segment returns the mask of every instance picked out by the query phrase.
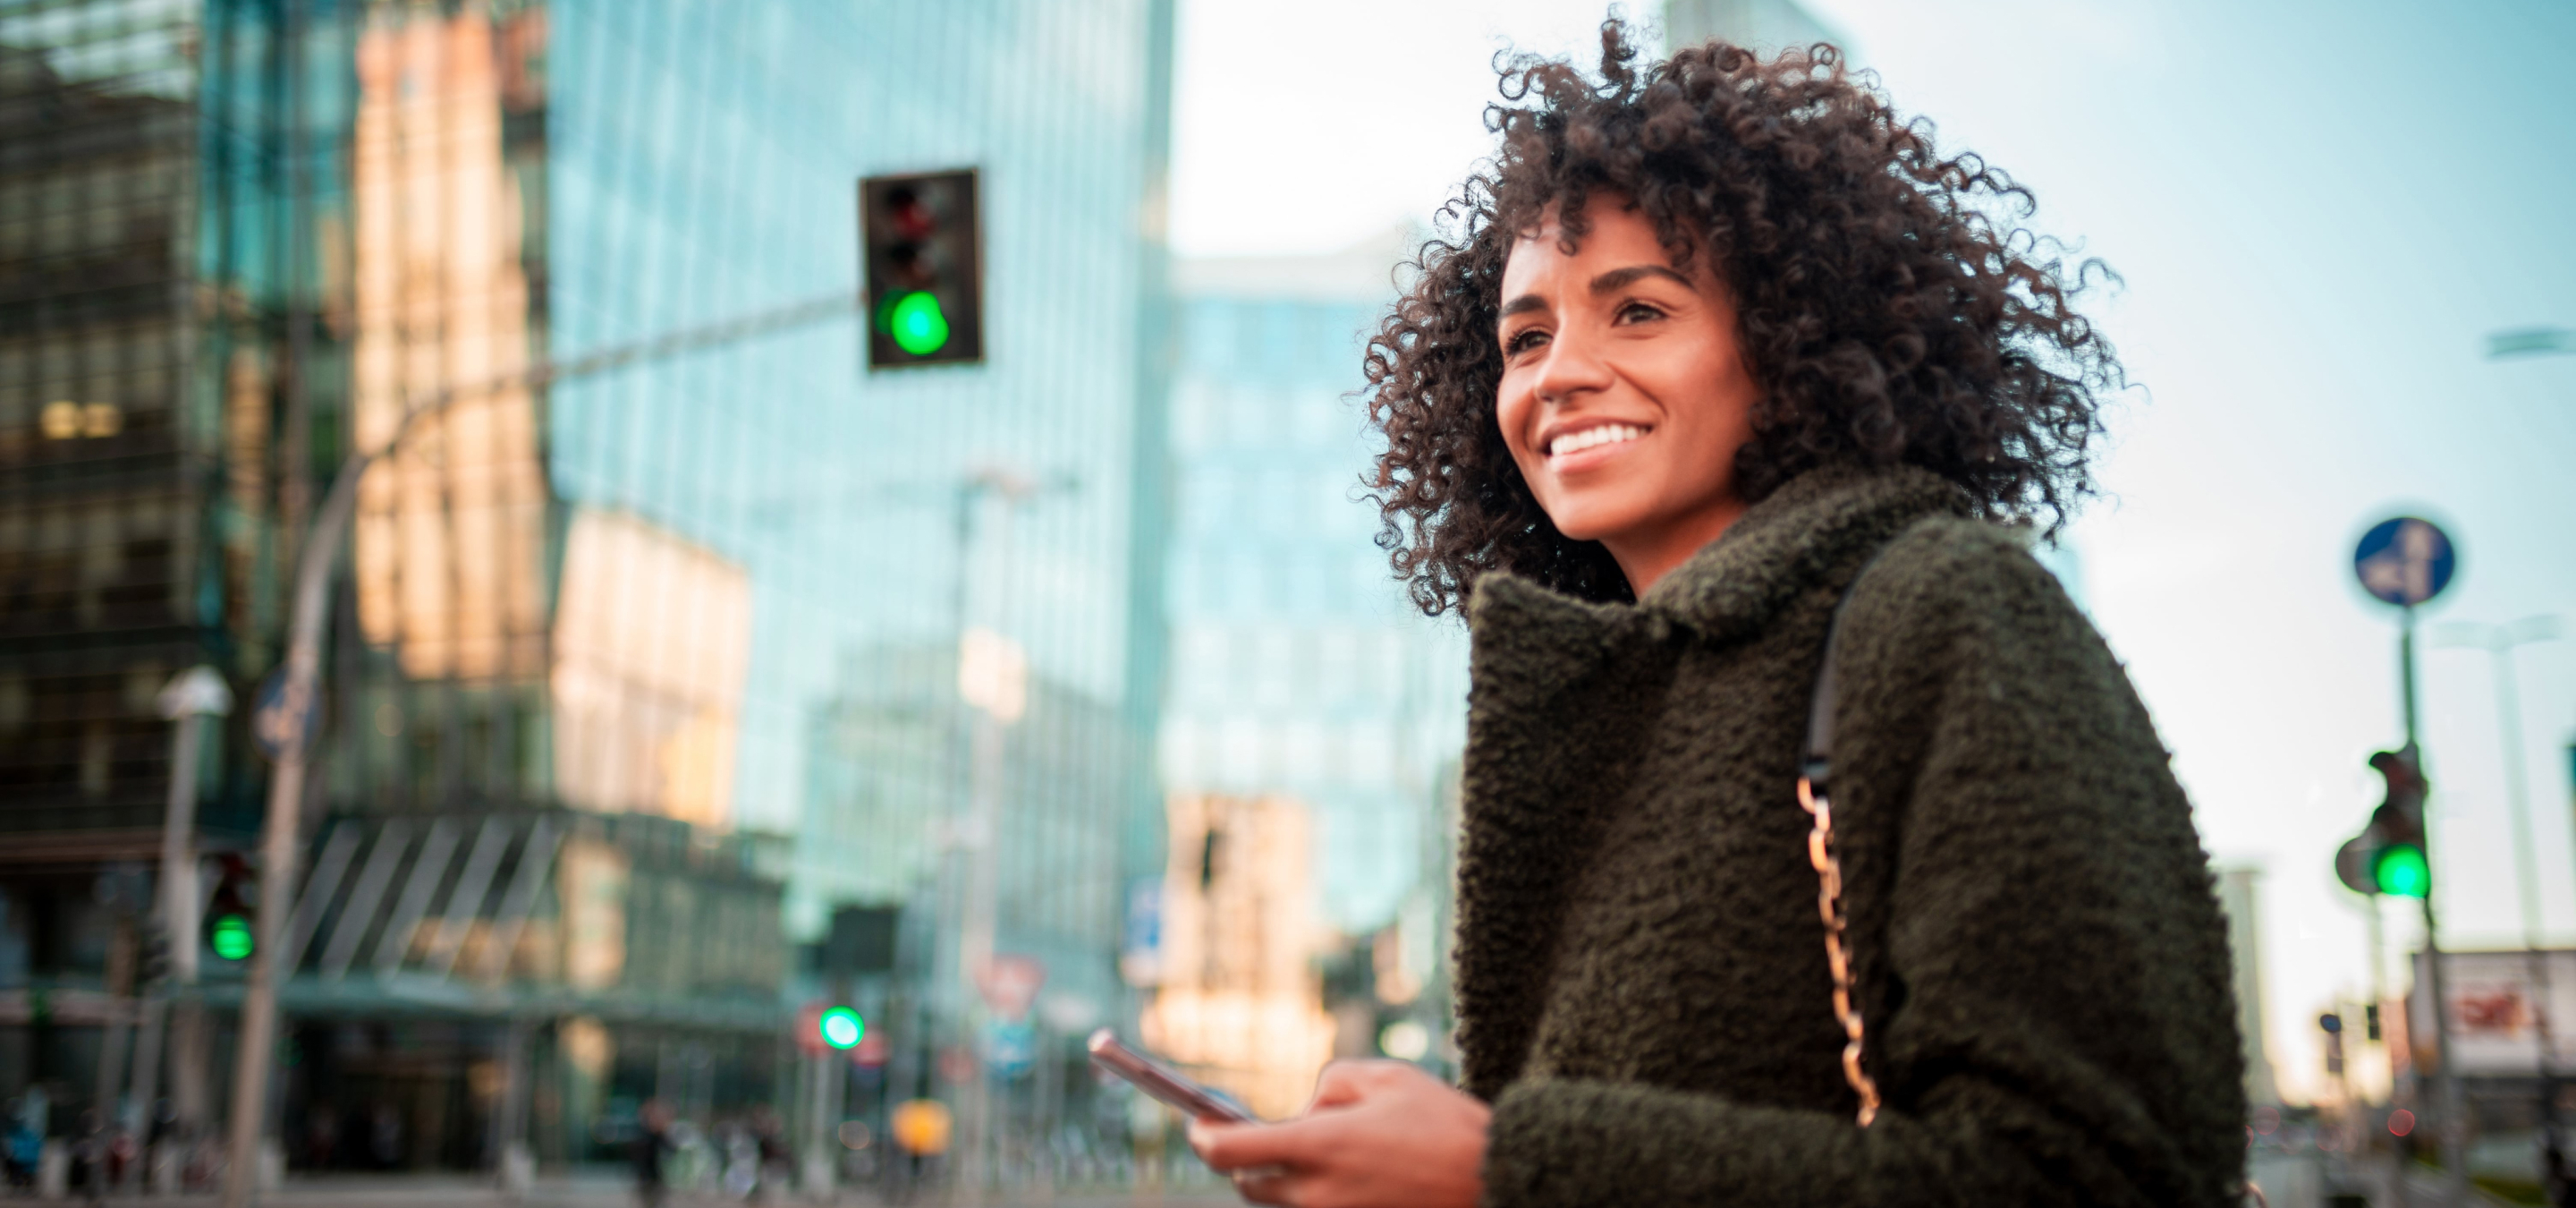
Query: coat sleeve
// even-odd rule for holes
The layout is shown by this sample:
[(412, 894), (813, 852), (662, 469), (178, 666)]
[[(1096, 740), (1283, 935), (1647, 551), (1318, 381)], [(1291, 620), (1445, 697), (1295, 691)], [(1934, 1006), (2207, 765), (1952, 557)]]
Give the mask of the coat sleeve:
[(2008, 534), (1964, 520), (1923, 524), (1892, 545), (1849, 606), (1838, 718), (1836, 813), (1851, 829), (1843, 854), (1872, 1069), (1886, 1103), (1872, 1127), (1857, 1127), (1850, 1111), (1790, 1110), (1634, 1083), (1526, 1079), (1497, 1097), (1483, 1176), (1494, 1208), (1572, 1208), (1577, 1205), (2216, 1205), (2234, 1202), (2244, 1152), (2242, 1071), (2223, 922), (2188, 807), (2142, 706), (2109, 651), (2057, 584)]

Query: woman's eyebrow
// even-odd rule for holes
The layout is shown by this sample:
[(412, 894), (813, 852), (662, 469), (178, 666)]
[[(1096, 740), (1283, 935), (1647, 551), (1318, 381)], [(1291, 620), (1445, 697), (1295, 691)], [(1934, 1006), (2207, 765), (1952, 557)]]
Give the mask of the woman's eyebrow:
[[(1689, 279), (1670, 267), (1654, 264), (1638, 264), (1608, 271), (1594, 278), (1589, 287), (1591, 293), (1598, 295), (1614, 292), (1647, 277), (1662, 277), (1696, 293), (1696, 287)], [(1523, 294), (1503, 306), (1498, 317), (1503, 318), (1548, 308), (1546, 301), (1536, 294)]]
[(1647, 277), (1662, 277), (1696, 293), (1696, 288), (1690, 280), (1670, 267), (1656, 264), (1641, 264), (1611, 270), (1596, 277), (1590, 284), (1590, 291), (1596, 295), (1614, 292)]

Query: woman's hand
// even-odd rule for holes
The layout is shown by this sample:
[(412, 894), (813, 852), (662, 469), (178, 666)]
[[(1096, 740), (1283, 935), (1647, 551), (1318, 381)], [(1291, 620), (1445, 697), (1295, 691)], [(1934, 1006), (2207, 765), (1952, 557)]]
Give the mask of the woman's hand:
[(1232, 1174), (1246, 1201), (1297, 1208), (1474, 1208), (1482, 1192), (1481, 1169), (1491, 1111), (1487, 1105), (1403, 1061), (1340, 1061), (1325, 1068), (1307, 1114), (1279, 1124), (1193, 1123), (1188, 1131), (1192, 1147), (1211, 1168)]

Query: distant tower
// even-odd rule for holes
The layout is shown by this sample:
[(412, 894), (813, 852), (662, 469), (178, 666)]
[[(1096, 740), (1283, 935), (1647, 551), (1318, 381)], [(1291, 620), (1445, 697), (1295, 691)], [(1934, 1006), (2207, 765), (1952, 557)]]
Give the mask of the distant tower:
[(2246, 1068), (2245, 1089), (2249, 1103), (2276, 1104), (2281, 1102), (2266, 1042), (2266, 1012), (2258, 922), (2258, 869), (2232, 868), (2219, 870), (2219, 899), (2227, 922), (2232, 961), (2233, 982)]
[(1829, 42), (1848, 53), (1852, 49), (1846, 37), (1817, 18), (1794, 0), (1665, 0), (1663, 21), (1668, 51), (1719, 38), (1768, 55), (1790, 47), (1803, 47), (1819, 41)]

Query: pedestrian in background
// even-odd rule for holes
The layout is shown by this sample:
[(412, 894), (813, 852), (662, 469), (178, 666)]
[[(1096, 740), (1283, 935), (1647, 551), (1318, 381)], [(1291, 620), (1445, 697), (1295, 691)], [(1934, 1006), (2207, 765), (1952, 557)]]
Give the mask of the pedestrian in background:
[(95, 1109), (83, 1109), (79, 1119), (79, 1132), (71, 1141), (68, 1158), (67, 1180), (70, 1190), (90, 1204), (102, 1203), (105, 1194), (110, 1152), (110, 1138), (101, 1113)]
[(1307, 1115), (1282, 1124), (1194, 1125), (1193, 1145), (1257, 1203), (1337, 1206), (2222, 1205), (2242, 1195), (2245, 1104), (2224, 925), (2188, 804), (2122, 667), (2029, 547), (2084, 497), (2102, 398), (2124, 385), (2113, 351), (2069, 302), (2087, 278), (2020, 227), (2029, 196), (1974, 156), (1949, 156), (1824, 48), (1767, 59), (1713, 42), (1644, 70), (1617, 20), (1604, 25), (1599, 75), (1529, 58), (1507, 68), (1496, 159), (1465, 188), (1367, 352), (1385, 544), (1425, 610), (1464, 609), (1475, 641), (1457, 884), (1456, 1004), (1463, 1090), (1394, 1061), (1331, 1066)]
[(637, 1134), (632, 1144), (631, 1158), (636, 1180), (636, 1193), (641, 1208), (661, 1208), (667, 1194), (666, 1159), (673, 1147), (670, 1129), (671, 1113), (659, 1099), (649, 1099), (639, 1109)]
[(5, 1140), (6, 1181), (13, 1191), (31, 1193), (35, 1189), (43, 1142), (42, 1132), (29, 1120), (27, 1105), (23, 1100), (10, 1100), (6, 1107), (7, 1129)]

